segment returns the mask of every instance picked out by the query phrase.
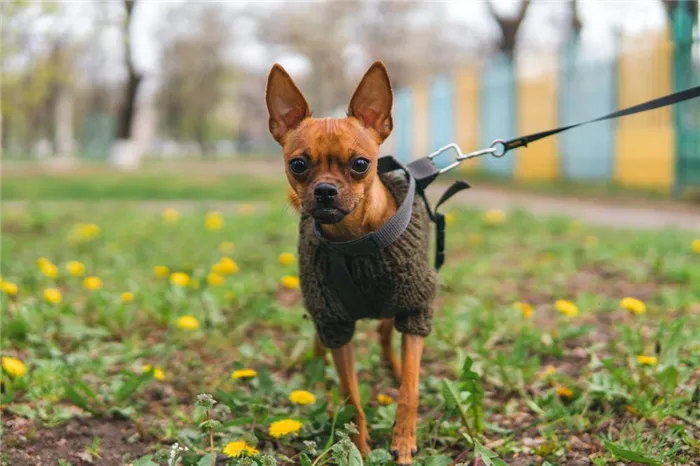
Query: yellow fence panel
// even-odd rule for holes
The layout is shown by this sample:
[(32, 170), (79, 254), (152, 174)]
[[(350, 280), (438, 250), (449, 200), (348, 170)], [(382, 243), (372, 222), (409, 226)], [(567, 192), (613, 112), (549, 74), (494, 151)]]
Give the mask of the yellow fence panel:
[[(469, 68), (464, 68), (457, 71), (454, 76), (455, 88), (455, 126), (456, 142), (464, 152), (468, 152), (478, 150), (479, 138), (479, 81), (480, 73), (478, 67), (474, 66)], [(478, 166), (479, 157), (465, 162), (459, 167), (467, 170)]]
[[(675, 156), (675, 132), (671, 106), (656, 110), (622, 118), (618, 120), (616, 139), (615, 168), (615, 180), (623, 185), (654, 188), (666, 190), (671, 189), (674, 178)], [(639, 47), (640, 39), (631, 37), (625, 40), (619, 62), (619, 107), (627, 107), (651, 99), (666, 95), (672, 92), (672, 43), (667, 30), (650, 40), (646, 38), (642, 43), (650, 45)]]
[[(533, 69), (538, 70), (537, 74), (526, 76), (520, 74), (517, 85), (518, 103), (517, 108), (518, 122), (517, 126), (519, 135), (529, 134), (553, 128), (559, 125), (558, 116), (558, 83), (556, 67), (556, 57), (552, 55), (543, 60), (531, 64), (519, 65), (520, 69)], [(557, 137), (550, 137), (534, 143), (525, 148), (518, 151), (516, 156), (515, 177), (519, 179), (530, 180), (552, 180), (559, 177), (559, 159)]]

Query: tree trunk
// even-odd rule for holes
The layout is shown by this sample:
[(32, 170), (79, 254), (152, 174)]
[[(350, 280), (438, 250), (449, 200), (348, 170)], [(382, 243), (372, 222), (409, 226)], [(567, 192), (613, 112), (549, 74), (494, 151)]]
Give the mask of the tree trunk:
[(131, 137), (133, 120), (135, 111), (135, 106), (138, 89), (141, 81), (141, 76), (131, 73), (130, 72), (128, 79), (127, 85), (125, 89), (124, 95), (120, 111), (118, 123), (117, 138), (120, 139), (130, 139)]
[(134, 117), (136, 100), (138, 89), (142, 79), (142, 75), (136, 72), (133, 62), (130, 37), (130, 29), (133, 9), (137, 0), (124, 0), (126, 15), (123, 31), (125, 48), (125, 62), (128, 73), (128, 78), (120, 108), (117, 132), (117, 138), (127, 140), (131, 138), (132, 129), (132, 125)]

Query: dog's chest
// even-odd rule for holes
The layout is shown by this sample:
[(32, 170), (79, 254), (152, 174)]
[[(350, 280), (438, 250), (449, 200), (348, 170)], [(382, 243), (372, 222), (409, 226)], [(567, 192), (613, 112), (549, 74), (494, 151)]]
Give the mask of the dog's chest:
[(301, 287), (306, 307), (315, 321), (336, 322), (350, 322), (365, 318), (388, 318), (427, 312), (437, 292), (437, 276), (429, 260), (429, 223), (417, 206), (416, 215), (407, 229), (396, 242), (372, 255), (347, 256), (331, 250), (320, 243), (313, 232), (313, 222), (309, 219), (300, 224), (299, 262)]

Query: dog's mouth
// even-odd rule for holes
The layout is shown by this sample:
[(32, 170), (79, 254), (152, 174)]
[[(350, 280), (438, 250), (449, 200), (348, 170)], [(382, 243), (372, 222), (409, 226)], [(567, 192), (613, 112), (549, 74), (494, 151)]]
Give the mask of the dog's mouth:
[(316, 207), (311, 212), (312, 217), (320, 224), (337, 224), (345, 218), (349, 212), (342, 209), (337, 208), (333, 207)]

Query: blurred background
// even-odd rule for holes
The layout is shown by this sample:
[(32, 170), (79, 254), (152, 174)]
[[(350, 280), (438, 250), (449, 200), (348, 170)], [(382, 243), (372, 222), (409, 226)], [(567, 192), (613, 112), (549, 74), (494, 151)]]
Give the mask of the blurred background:
[[(25, 200), (45, 188), (54, 174), (84, 176), (67, 184), (88, 183), (96, 172), (175, 172), (185, 176), (207, 166), (210, 173), (280, 174), (279, 149), (269, 135), (263, 97), (266, 75), (274, 62), (284, 65), (308, 97), (315, 116), (343, 115), (353, 89), (369, 63), (379, 58), (387, 64), (395, 90), (395, 131), (382, 150), (406, 161), (422, 156), (449, 142), (458, 142), (464, 151), (487, 147), (490, 142), (587, 119), (700, 83), (700, 34), (698, 30), (698, 2), (673, 0), (597, 1), (444, 1), (334, 0), (300, 2), (203, 2), (128, 0), (58, 1), (2, 1), (1, 98), (2, 120), (3, 198)], [(667, 196), (692, 194), (700, 188), (700, 99), (674, 107), (578, 129), (500, 159), (473, 161), (466, 167), (474, 177), (505, 184), (530, 183), (575, 186), (640, 188)], [(111, 196), (105, 184), (92, 190), (52, 191), (49, 196)]]

